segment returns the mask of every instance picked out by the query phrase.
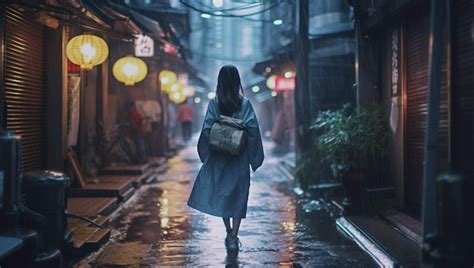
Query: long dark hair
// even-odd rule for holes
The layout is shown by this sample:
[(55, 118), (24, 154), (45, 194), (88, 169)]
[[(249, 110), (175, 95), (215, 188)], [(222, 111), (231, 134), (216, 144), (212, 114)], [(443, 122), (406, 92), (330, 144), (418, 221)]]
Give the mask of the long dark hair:
[(216, 92), (218, 101), (218, 105), (220, 113), (224, 115), (231, 116), (235, 113), (240, 111), (242, 103), (242, 96), (243, 92), (240, 77), (238, 70), (235, 66), (231, 65), (225, 65), (220, 69), (218, 77), (217, 89)]

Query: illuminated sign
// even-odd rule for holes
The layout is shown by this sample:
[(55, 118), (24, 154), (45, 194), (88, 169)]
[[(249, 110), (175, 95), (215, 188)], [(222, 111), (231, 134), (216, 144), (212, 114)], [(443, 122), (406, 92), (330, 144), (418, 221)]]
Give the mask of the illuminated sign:
[(267, 87), (273, 90), (278, 91), (290, 91), (295, 90), (295, 76), (288, 77), (284, 77), (273, 75), (268, 78), (266, 83)]

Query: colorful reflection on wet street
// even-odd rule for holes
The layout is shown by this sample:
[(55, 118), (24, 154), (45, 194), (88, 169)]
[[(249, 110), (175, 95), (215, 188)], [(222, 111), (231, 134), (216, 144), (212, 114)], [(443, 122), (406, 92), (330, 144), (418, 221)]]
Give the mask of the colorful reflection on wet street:
[(323, 205), (318, 209), (307, 212), (300, 208), (302, 201), (294, 197), (293, 190), (293, 183), (278, 170), (279, 158), (272, 156), (268, 151), (266, 160), (262, 168), (253, 174), (249, 200), (247, 218), (243, 220), (239, 234), (242, 244), (240, 253), (227, 253), (224, 246), (225, 229), (221, 219), (201, 213), (188, 207), (186, 203), (192, 187), (192, 183), (201, 165), (194, 146), (189, 146), (169, 161), (169, 169), (160, 177), (158, 182), (141, 188), (134, 198), (126, 204), (111, 223), (111, 227), (115, 229), (114, 240), (95, 256), (83, 261), (80, 265), (96, 267), (107, 267), (115, 265), (136, 266), (154, 266), (251, 267), (258, 266), (281, 267), (370, 267), (374, 266), (369, 257), (352, 242), (336, 230), (334, 219)]

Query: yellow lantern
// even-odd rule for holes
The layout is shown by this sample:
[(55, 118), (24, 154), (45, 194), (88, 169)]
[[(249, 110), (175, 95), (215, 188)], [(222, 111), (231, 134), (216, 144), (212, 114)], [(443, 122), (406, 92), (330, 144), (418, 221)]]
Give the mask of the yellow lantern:
[(276, 80), (277, 76), (275, 75), (271, 75), (273, 76), (268, 77), (266, 81), (266, 84), (268, 88), (273, 90), (275, 88), (276, 84)]
[(115, 78), (119, 81), (123, 83), (127, 86), (132, 86), (136, 83), (142, 81), (146, 77), (147, 73), (147, 66), (144, 61), (138, 58), (131, 56), (127, 56), (119, 59), (114, 63), (113, 68), (113, 74)]
[(159, 80), (162, 86), (162, 88), (165, 92), (169, 92), (169, 87), (174, 83), (177, 81), (177, 77), (176, 73), (173, 72), (165, 69), (166, 70), (162, 70), (159, 74)]
[(170, 85), (168, 90), (170, 94), (173, 93), (177, 92), (181, 92), (182, 90), (185, 86), (183, 83), (179, 82), (176, 82)]
[(194, 88), (190, 86), (186, 86), (182, 89), (182, 93), (187, 97), (189, 97), (194, 96), (195, 92)]
[(184, 102), (187, 98), (184, 94), (184, 93), (180, 91), (175, 91), (177, 92), (171, 92), (169, 95), (170, 100), (177, 104)]
[(66, 54), (68, 59), (73, 63), (77, 65), (80, 65), (81, 69), (88, 71), (92, 70), (93, 66), (98, 65), (102, 63), (107, 59), (109, 52), (108, 46), (105, 41), (101, 38), (97, 36), (89, 34), (84, 34), (76, 36), (69, 41), (66, 48)]

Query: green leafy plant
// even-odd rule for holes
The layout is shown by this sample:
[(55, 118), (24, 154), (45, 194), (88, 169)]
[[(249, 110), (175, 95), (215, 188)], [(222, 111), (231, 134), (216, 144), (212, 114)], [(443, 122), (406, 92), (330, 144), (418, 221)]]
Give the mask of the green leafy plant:
[(323, 156), (323, 161), (328, 161), (334, 173), (340, 174), (355, 169), (364, 169), (377, 168), (378, 164), (385, 159), (387, 154), (388, 132), (383, 119), (381, 108), (361, 108), (353, 109), (350, 105), (346, 104), (341, 109), (334, 111), (321, 111), (311, 128), (320, 133), (317, 141), (319, 150)]

